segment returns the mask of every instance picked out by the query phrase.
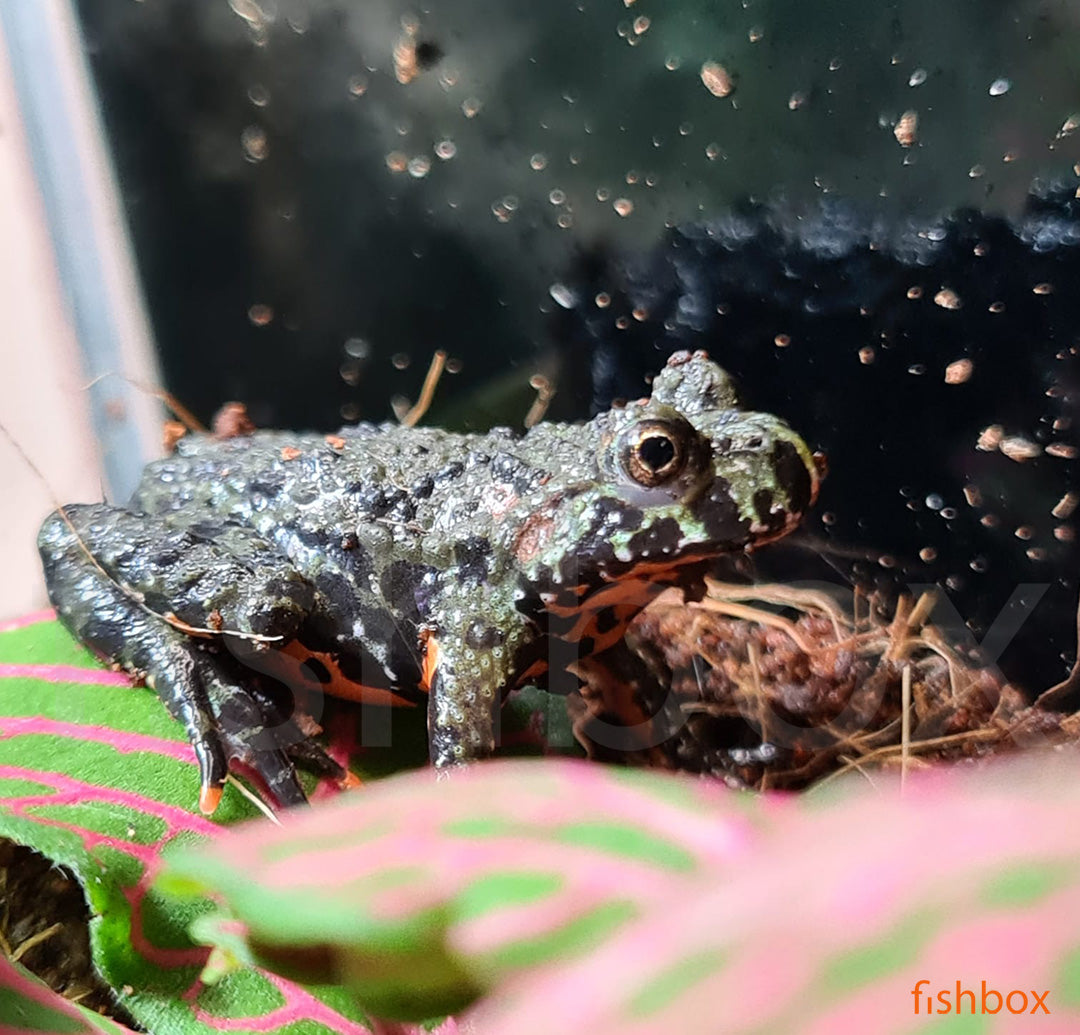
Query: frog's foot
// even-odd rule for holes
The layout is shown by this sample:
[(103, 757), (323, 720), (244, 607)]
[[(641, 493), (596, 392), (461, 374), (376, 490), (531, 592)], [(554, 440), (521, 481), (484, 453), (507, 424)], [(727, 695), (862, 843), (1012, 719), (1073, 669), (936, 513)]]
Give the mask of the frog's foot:
[[(287, 692), (227, 654), (188, 644), (197, 656), (197, 678), (204, 691), (211, 722), (211, 737), (228, 763), (240, 766), (254, 774), (275, 802), (286, 807), (306, 802), (306, 796), (297, 778), (297, 765), (342, 787), (350, 786), (350, 774), (311, 737), (320, 730), (311, 716), (293, 711)], [(200, 810), (211, 813), (216, 806), (227, 774), (203, 766), (200, 758)], [(173, 713), (182, 715), (191, 698), (189, 686), (170, 682), (166, 690), (158, 680), (157, 690)]]
[[(53, 515), (45, 524), (38, 539), (50, 594), (60, 619), (80, 640), (118, 666), (141, 677), (154, 688), (173, 715), (183, 723), (194, 750), (200, 773), (200, 809), (211, 813), (219, 802), (231, 763), (246, 767), (260, 778), (270, 795), (282, 806), (306, 801), (296, 773), (295, 763), (346, 784), (348, 774), (309, 738), (316, 724), (304, 714), (292, 714), (277, 685), (232, 655), (224, 636), (193, 638), (174, 622), (145, 604), (148, 594), (142, 584), (134, 592), (130, 580), (124, 580), (127, 556), (115, 533), (118, 525), (125, 536), (134, 515), (101, 506), (68, 509), (68, 516)], [(120, 559), (112, 565), (107, 546)]]

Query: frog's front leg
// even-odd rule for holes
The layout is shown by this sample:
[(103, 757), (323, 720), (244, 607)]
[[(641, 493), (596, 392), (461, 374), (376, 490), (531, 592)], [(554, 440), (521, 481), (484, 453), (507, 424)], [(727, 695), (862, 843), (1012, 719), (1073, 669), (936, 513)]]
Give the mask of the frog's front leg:
[(267, 545), (243, 528), (213, 529), (210, 540), (200, 538), (198, 526), (172, 528), (160, 519), (101, 504), (69, 507), (46, 518), (38, 539), (50, 597), (61, 620), (79, 639), (113, 663), (144, 678), (185, 727), (198, 759), (201, 783), (200, 806), (209, 813), (216, 806), (232, 760), (254, 768), (280, 803), (292, 804), (304, 801), (291, 756), (300, 757), (315, 770), (344, 779), (344, 771), (306, 738), (266, 680), (243, 666), (227, 649), (230, 637), (276, 642), (291, 639), (306, 616), (314, 598), (313, 588)]
[(430, 759), (437, 768), (488, 757), (497, 745), (498, 714), (503, 693), (512, 675), (515, 653), (531, 631), (522, 615), (495, 606), (489, 614), (464, 613), (456, 608), (448, 609), (455, 617), (423, 637), (424, 658), (424, 677), (429, 689), (428, 714), (428, 738)]

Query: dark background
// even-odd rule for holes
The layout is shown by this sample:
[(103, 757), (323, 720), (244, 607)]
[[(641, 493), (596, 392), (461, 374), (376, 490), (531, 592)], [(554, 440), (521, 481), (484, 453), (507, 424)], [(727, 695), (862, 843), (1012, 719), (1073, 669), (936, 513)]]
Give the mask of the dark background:
[[(1061, 677), (1074, 655), (1077, 558), (1073, 544), (1057, 538), (1049, 508), (1074, 485), (1073, 462), (1044, 457), (1028, 466), (973, 450), (978, 430), (999, 421), (1046, 444), (1053, 421), (1074, 413), (1072, 354), (1080, 329), (1071, 293), (1080, 269), (1066, 231), (1050, 246), (1022, 229), (1041, 204), (1073, 227), (1080, 134), (1080, 8), (1061, 2), (724, 2), (456, 0), (419, 8), (406, 3), (278, 0), (78, 0), (87, 47), (102, 101), (167, 388), (205, 420), (227, 399), (243, 399), (257, 424), (331, 429), (346, 420), (391, 418), (393, 397), (415, 398), (433, 350), (447, 349), (460, 371), (443, 379), (429, 420), (463, 427), (520, 422), (534, 395), (527, 382), (539, 370), (555, 379), (554, 417), (580, 418), (615, 395), (635, 394), (671, 347), (705, 345), (739, 376), (749, 402), (785, 415), (834, 462), (819, 512), (808, 522), (800, 561), (778, 553), (781, 574), (882, 586), (938, 582), (975, 638), (980, 640), (1020, 583), (1052, 586), (1003, 663), (1008, 674), (1034, 689)], [(692, 266), (706, 287), (656, 293), (695, 223), (720, 228)], [(614, 329), (617, 305), (598, 322), (590, 300), (607, 290), (628, 309), (645, 296), (653, 310), (623, 335)], [(978, 376), (959, 390), (942, 386), (947, 363), (974, 357)], [(701, 82), (703, 62), (723, 64), (735, 90), (717, 98)], [(918, 112), (916, 142), (903, 148), (893, 133), (898, 118)], [(933, 304), (946, 280), (966, 298), (958, 313)], [(710, 318), (693, 328), (679, 313), (689, 297), (704, 302)], [(987, 321), (987, 305), (1008, 294), (1011, 323)], [(422, 64), (408, 83), (395, 74), (409, 52)], [(867, 343), (879, 349), (877, 365), (861, 368), (854, 358)], [(977, 481), (987, 505), (967, 505), (963, 489)], [(1026, 196), (1057, 184), (1054, 200), (1032, 206)], [(1033, 284), (1052, 278), (1057, 295), (1032, 297)], [(972, 250), (984, 238), (997, 242), (989, 261)]]
[[(1065, 2), (930, 2), (723, 2), (456, 0), (421, 7), (393, 0), (131, 0), (78, 0), (86, 42), (101, 96), (167, 386), (204, 418), (226, 399), (243, 398), (259, 424), (333, 426), (343, 418), (388, 418), (391, 394), (414, 395), (433, 349), (443, 347), (462, 362), (462, 374), (439, 395), (456, 418), (487, 422), (474, 389), (505, 374), (520, 393), (506, 419), (527, 405), (529, 374), (576, 352), (553, 338), (544, 312), (556, 306), (549, 293), (581, 249), (649, 246), (667, 225), (707, 218), (748, 196), (810, 202), (828, 193), (873, 203), (882, 212), (929, 215), (965, 202), (1015, 214), (1034, 175), (1067, 175), (1080, 155), (1076, 137), (1054, 140), (1066, 118), (1080, 112), (1077, 8)], [(394, 46), (410, 36), (434, 61), (408, 84), (395, 78)], [(705, 60), (723, 63), (736, 83), (729, 98), (713, 97), (699, 78)], [(560, 412), (580, 412), (588, 395), (573, 365), (560, 380)], [(917, 147), (900, 148), (891, 127), (908, 108), (921, 114)], [(391, 154), (428, 163), (426, 176), (389, 171)], [(437, 157), (435, 146), (450, 140), (456, 152), (448, 161)], [(619, 197), (635, 206), (625, 219), (612, 206)], [(1011, 86), (994, 98), (988, 88), (1001, 77)], [(411, 357), (412, 368), (396, 372), (391, 358)]]

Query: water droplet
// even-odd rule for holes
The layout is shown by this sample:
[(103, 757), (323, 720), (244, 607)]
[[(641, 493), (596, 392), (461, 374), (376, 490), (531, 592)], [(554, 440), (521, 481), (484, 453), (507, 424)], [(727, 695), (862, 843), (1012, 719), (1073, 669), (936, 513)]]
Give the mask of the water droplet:
[(268, 155), (269, 149), (268, 139), (264, 130), (257, 126), (248, 126), (241, 132), (241, 144), (247, 160), (253, 162), (263, 161)]
[(398, 370), (405, 370), (411, 364), (411, 358), (409, 354), (404, 352), (399, 352), (392, 355), (391, 362), (394, 368)]
[(473, 118), (479, 113), (482, 108), (482, 104), (481, 100), (475, 97), (466, 98), (462, 103), (462, 111), (466, 118)]
[(940, 511), (945, 505), (943, 497), (938, 494), (931, 494), (926, 497), (925, 502), (927, 508), (933, 511)]
[(605, 202), (609, 200), (611, 196), (611, 191), (605, 187), (597, 188), (596, 195), (597, 202)]
[(271, 306), (264, 304), (253, 304), (248, 311), (248, 318), (253, 325), (261, 327), (266, 326), (271, 323), (274, 318), (274, 311)]
[(669, 55), (665, 60), (665, 68), (670, 71), (676, 71), (681, 65), (681, 58), (675, 55)]
[(542, 153), (534, 153), (530, 159), (530, 167), (535, 171), (541, 171), (548, 165), (548, 158)]
[(966, 383), (972, 375), (974, 367), (973, 360), (966, 358), (953, 361), (946, 367), (944, 379), (946, 384), (954, 385)]
[(354, 337), (346, 340), (343, 347), (346, 354), (355, 359), (367, 359), (370, 355), (371, 350), (368, 342), (361, 338)]
[(251, 86), (248, 91), (248, 97), (250, 101), (255, 107), (262, 108), (267, 106), (270, 101), (270, 94), (266, 87), (260, 83), (256, 83)]
[(355, 75), (348, 80), (348, 90), (351, 95), (355, 97), (359, 97), (364, 95), (368, 88), (368, 80), (366, 76), (362, 75)]
[(446, 161), (454, 158), (457, 153), (457, 148), (455, 143), (449, 139), (445, 139), (440, 141), (435, 145), (434, 152), (439, 159)]
[(1011, 87), (1011, 81), (1005, 78), (998, 78), (993, 81), (989, 88), (989, 95), (995, 97), (1003, 95), (1009, 91)]
[(394, 151), (387, 154), (385, 159), (388, 169), (394, 173), (402, 173), (408, 168), (408, 159), (406, 155), (399, 151)]
[(412, 158), (408, 163), (408, 171), (411, 176), (418, 179), (425, 177), (429, 173), (431, 166), (430, 159), (425, 155), (420, 155)]
[(560, 206), (566, 202), (566, 195), (563, 190), (556, 188), (551, 191), (548, 196), (549, 202), (553, 205)]
[(916, 87), (923, 84), (926, 80), (928, 74), (926, 70), (922, 68), (918, 68), (913, 71), (909, 77), (908, 84), (911, 87)]
[(573, 291), (565, 285), (557, 282), (549, 285), (549, 296), (561, 307), (568, 310), (573, 309), (576, 301), (576, 297)]
[(724, 67), (718, 63), (712, 61), (703, 63), (700, 73), (701, 82), (714, 97), (726, 97), (734, 91), (734, 83), (732, 77)]
[(618, 198), (613, 203), (613, 208), (620, 217), (628, 217), (633, 211), (634, 206), (632, 200), (625, 198)]
[(893, 129), (894, 137), (903, 148), (911, 147), (917, 142), (918, 120), (918, 113), (912, 110), (908, 110), (902, 114)]

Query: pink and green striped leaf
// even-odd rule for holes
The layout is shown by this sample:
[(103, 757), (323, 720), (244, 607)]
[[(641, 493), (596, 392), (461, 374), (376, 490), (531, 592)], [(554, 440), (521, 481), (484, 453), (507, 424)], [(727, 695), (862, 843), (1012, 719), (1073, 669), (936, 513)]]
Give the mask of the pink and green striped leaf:
[(737, 861), (753, 853), (766, 821), (751, 818), (740, 800), (718, 785), (555, 758), (481, 763), (447, 775), (422, 771), (399, 776), (310, 812), (285, 815), (281, 826), (248, 825), (217, 841), (212, 850), (172, 854), (164, 886), (174, 892), (211, 890), (223, 895), (235, 917), (244, 925), (252, 952), (266, 963), (313, 980), (341, 982), (374, 1014), (411, 1021), (460, 1008), (516, 975), (588, 954), (655, 909), (668, 908), (710, 881), (722, 880)]
[(6, 1035), (132, 1035), (130, 1029), (96, 1013), (63, 998), (17, 963), (13, 963), (0, 954), (0, 1030)]
[[(1052, 1017), (1039, 1019), (1039, 1032), (1080, 1031), (1080, 824), (1080, 768), (1075, 757), (1058, 757), (963, 774), (936, 774), (913, 781), (905, 795), (866, 787), (837, 796), (766, 800), (748, 812), (745, 798), (677, 776), (630, 772), (566, 761), (487, 763), (438, 781), (423, 772), (389, 779), (365, 794), (293, 818), (282, 828), (243, 826), (205, 850), (174, 857), (165, 882), (175, 888), (213, 888), (222, 893), (252, 950), (270, 963), (315, 963), (320, 980), (336, 979), (367, 1005), (403, 1015), (454, 967), (479, 997), (458, 1020), (475, 1035), (539, 1035), (553, 1031), (637, 1035), (920, 1033), (931, 1030), (924, 993), (956, 988), (1013, 990), (1047, 992)], [(1010, 1032), (1019, 1021), (1004, 1008), (1000, 1014), (958, 1021), (948, 1031)], [(389, 946), (399, 966), (389, 973), (376, 967)], [(925, 978), (918, 1015), (911, 990)], [(432, 953), (435, 933), (443, 955)]]
[(368, 1030), (364, 1016), (339, 989), (307, 990), (251, 966), (235, 969), (214, 986), (203, 985), (199, 976), (210, 951), (190, 939), (189, 926), (215, 907), (205, 898), (180, 902), (164, 898), (152, 884), (164, 849), (217, 836), (222, 825), (255, 815), (257, 810), (230, 785), (213, 820), (197, 814), (198, 775), (191, 749), (183, 733), (151, 691), (134, 687), (126, 677), (104, 670), (46, 613), (0, 629), (0, 835), (28, 846), (71, 870), (83, 885), (92, 916), (91, 945), (96, 966), (134, 1018), (157, 1035), (182, 1035), (241, 1030), (360, 1034)]

